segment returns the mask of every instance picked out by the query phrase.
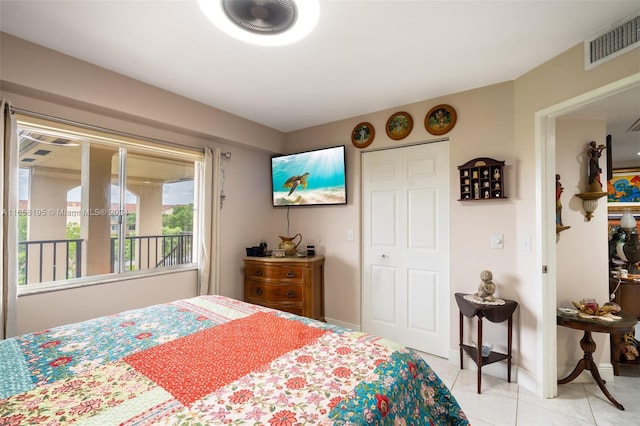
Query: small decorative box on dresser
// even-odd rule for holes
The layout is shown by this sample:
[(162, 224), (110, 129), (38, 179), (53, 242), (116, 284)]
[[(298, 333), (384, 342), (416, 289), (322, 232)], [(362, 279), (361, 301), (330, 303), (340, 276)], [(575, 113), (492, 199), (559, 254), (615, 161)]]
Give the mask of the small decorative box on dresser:
[(324, 257), (318, 255), (304, 258), (290, 257), (281, 258), (269, 257), (245, 257), (244, 301), (276, 309), (319, 320), (324, 322)]

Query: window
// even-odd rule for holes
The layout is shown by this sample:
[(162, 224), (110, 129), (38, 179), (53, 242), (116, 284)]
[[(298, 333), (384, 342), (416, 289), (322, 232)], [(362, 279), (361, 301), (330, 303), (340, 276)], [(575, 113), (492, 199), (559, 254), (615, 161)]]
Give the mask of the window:
[(94, 130), (18, 116), (19, 154), (19, 174), (18, 245), (19, 289), (39, 287), (62, 286), (90, 277), (129, 273), (133, 271), (158, 271), (164, 268), (197, 264), (197, 245), (193, 233), (198, 190), (194, 185), (203, 155), (200, 151)]

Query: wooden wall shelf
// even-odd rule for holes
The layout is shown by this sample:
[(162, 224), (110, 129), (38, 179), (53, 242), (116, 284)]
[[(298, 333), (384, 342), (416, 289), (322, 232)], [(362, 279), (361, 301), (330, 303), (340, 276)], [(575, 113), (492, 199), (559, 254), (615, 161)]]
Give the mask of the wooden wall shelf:
[(459, 201), (473, 201), (508, 198), (505, 195), (504, 161), (499, 161), (491, 158), (481, 157), (469, 161), (461, 166), (458, 166), (460, 183), (459, 189), (460, 193)]

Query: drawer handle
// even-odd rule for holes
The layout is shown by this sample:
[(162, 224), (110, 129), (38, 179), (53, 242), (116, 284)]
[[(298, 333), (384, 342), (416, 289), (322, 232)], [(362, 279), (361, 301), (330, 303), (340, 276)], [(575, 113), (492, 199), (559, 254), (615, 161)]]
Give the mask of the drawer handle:
[(264, 291), (260, 288), (256, 288), (256, 293), (257, 295), (261, 295), (263, 292)]
[(294, 278), (296, 276), (295, 272), (291, 271), (290, 271), (287, 273), (287, 277), (290, 278)]
[(263, 271), (259, 269), (255, 271), (256, 276), (261, 276), (263, 275)]
[(296, 297), (295, 296), (295, 292), (291, 290), (287, 293), (287, 297), (292, 298)]

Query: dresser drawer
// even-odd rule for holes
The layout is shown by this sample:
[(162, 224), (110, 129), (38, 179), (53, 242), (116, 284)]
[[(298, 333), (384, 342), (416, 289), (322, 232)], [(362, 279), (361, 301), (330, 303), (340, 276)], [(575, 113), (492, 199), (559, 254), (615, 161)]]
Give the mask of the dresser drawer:
[(324, 256), (314, 256), (306, 258), (290, 258), (248, 257), (244, 259), (245, 266), (244, 287), (244, 300), (250, 303), (284, 311), (314, 319), (324, 321)]
[(303, 300), (303, 289), (301, 284), (281, 284), (283, 283), (274, 284), (266, 283), (261, 281), (249, 280), (247, 288), (249, 293), (244, 296), (261, 304), (266, 303), (270, 304), (289, 303), (301, 303)]
[(285, 282), (289, 281), (296, 282), (301, 282), (303, 279), (303, 267), (295, 265), (269, 265), (247, 264), (245, 273), (247, 278), (252, 279), (258, 279), (277, 280), (281, 282)]

